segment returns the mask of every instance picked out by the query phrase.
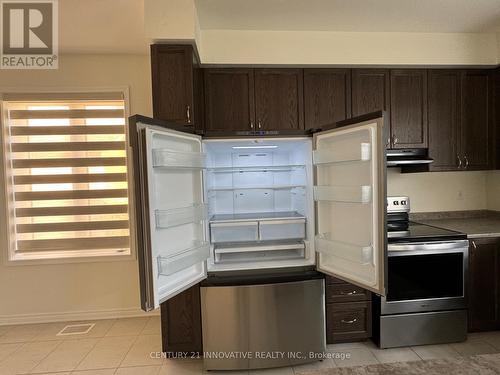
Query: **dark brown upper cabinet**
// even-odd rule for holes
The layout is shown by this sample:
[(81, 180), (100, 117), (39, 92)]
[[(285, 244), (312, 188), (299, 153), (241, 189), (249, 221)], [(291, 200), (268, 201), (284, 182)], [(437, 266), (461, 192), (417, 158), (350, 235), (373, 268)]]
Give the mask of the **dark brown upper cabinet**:
[(436, 171), (445, 170), (456, 170), (460, 168), (462, 163), (459, 152), (461, 104), (461, 72), (457, 70), (430, 70), (428, 73), (428, 115), (429, 137), (429, 156), (433, 158), (434, 162), (430, 164), (430, 170)]
[(429, 113), (429, 156), (435, 160), (430, 166), (430, 170), (444, 171), (453, 170), (481, 170), (494, 168), (495, 141), (494, 126), (494, 112), (492, 108), (493, 98), (492, 99), (491, 75), (487, 70), (429, 70), (429, 93), (428, 97)]
[(279, 130), (304, 129), (303, 82), (303, 69), (281, 69), (255, 69), (255, 110), (256, 130)]
[(352, 69), (352, 116), (354, 117), (376, 111), (384, 110), (389, 114), (389, 119), (386, 123), (388, 127), (385, 130), (386, 143), (389, 148), (391, 146), (390, 137), (390, 75), (388, 69)]
[(350, 69), (304, 69), (304, 109), (305, 129), (319, 128), (351, 117), (351, 74)]
[[(202, 103), (200, 96), (202, 91), (201, 70), (195, 53), (192, 46), (188, 45), (168, 45), (157, 44), (151, 45), (153, 113), (154, 117), (160, 119), (174, 122), (180, 125), (202, 127), (198, 120), (198, 115), (202, 110)], [(201, 121), (202, 116), (199, 116)]]
[(390, 141), (392, 148), (427, 148), (428, 143), (427, 102), (427, 70), (401, 69), (403, 70), (391, 70), (390, 75), (390, 114), (391, 134)]
[(480, 70), (464, 71), (462, 82), (462, 113), (460, 154), (462, 159), (462, 168), (470, 170), (479, 170), (492, 168), (493, 164), (493, 158), (494, 136), (491, 116), (492, 112), (490, 108), (490, 75), (488, 71)]
[(357, 116), (380, 110), (390, 111), (389, 73), (389, 70), (383, 69), (352, 69), (352, 115)]
[(206, 69), (204, 73), (205, 95), (205, 130), (254, 130), (256, 126), (255, 117), (254, 71), (253, 69), (236, 69), (229, 68), (225, 69)]

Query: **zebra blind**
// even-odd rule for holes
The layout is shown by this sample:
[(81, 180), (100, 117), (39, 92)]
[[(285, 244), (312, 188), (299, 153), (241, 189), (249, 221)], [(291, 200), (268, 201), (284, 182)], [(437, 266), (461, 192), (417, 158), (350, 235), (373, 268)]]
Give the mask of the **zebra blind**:
[(29, 100), (29, 95), (6, 96), (4, 103), (4, 143), (11, 240), (10, 259), (45, 259), (130, 254), (129, 205), (127, 166), (125, 112), (125, 103), (122, 93), (62, 95), (48, 94), (35, 100)]

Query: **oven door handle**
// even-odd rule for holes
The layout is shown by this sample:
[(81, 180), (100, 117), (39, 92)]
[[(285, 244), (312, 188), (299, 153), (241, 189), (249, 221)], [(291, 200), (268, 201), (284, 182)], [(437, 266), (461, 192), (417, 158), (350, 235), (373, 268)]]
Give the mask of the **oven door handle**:
[(432, 242), (410, 243), (399, 244), (397, 243), (392, 244), (388, 244), (388, 252), (401, 252), (432, 251), (462, 250), (464, 251), (468, 248), (469, 244), (469, 240), (460, 240), (458, 241)]

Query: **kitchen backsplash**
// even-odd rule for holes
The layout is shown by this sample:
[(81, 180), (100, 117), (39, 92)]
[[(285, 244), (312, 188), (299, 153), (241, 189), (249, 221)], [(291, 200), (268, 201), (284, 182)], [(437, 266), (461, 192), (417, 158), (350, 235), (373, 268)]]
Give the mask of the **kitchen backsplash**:
[(412, 212), (464, 211), (469, 210), (500, 210), (500, 171), (448, 172), (417, 173), (403, 174), (396, 168), (388, 168), (388, 177), (387, 190), (389, 196), (406, 195), (410, 197)]

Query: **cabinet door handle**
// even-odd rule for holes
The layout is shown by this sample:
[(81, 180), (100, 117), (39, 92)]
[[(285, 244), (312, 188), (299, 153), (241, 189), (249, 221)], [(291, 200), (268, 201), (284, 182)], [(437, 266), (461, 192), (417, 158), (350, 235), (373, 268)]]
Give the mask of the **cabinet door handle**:
[(352, 324), (356, 322), (357, 322), (357, 318), (355, 318), (351, 320), (346, 320), (342, 319), (341, 322), (347, 324)]
[(399, 140), (398, 139), (395, 135), (392, 136), (393, 144), (394, 145), (396, 145), (397, 144)]
[(462, 160), (458, 154), (457, 155), (457, 159), (459, 164), (458, 165), (458, 169), (461, 169), (463, 164), (462, 161)]
[(468, 169), (469, 165), (469, 160), (467, 156), (468, 155), (464, 155), (465, 165), (465, 167), (463, 168)]
[(186, 115), (187, 123), (190, 124), (191, 122), (190, 106), (188, 105), (186, 108)]
[(253, 129), (254, 128), (254, 124), (252, 120), (250, 123), (250, 128)]
[(475, 250), (477, 250), (477, 246), (475, 242), (476, 241), (471, 241), (472, 245)]
[(345, 292), (341, 291), (340, 294), (342, 295), (346, 295), (348, 296), (357, 294), (357, 292), (358, 291), (354, 290), (350, 292)]
[(260, 119), (258, 121), (258, 129), (261, 129), (262, 127), (262, 125)]
[(387, 138), (386, 145), (387, 148), (389, 146), (391, 142), (390, 138), (391, 137)]

